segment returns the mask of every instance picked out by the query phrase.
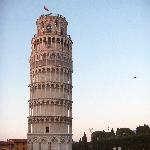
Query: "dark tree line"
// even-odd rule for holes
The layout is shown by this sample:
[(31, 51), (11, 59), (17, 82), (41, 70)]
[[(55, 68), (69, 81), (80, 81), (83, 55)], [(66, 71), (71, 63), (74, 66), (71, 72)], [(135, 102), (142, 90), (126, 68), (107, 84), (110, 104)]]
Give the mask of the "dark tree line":
[(115, 134), (113, 129), (112, 128), (111, 132), (100, 131), (96, 131), (92, 133), (90, 142), (87, 142), (87, 137), (85, 133), (84, 134), (82, 138), (80, 138), (79, 142), (73, 142), (73, 150), (111, 150), (115, 147), (121, 147), (122, 150), (150, 150), (150, 127), (147, 125), (143, 125), (145, 126), (140, 126), (136, 128), (136, 131), (133, 131), (128, 128), (118, 128)]

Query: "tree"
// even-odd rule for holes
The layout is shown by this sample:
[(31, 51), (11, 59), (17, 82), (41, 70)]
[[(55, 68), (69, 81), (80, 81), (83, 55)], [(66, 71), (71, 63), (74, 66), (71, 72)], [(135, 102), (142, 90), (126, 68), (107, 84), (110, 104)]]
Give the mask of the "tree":
[(141, 134), (145, 134), (143, 135), (147, 134), (150, 134), (150, 127), (149, 126), (144, 124), (144, 126), (140, 126), (136, 128), (136, 134), (140, 135)]
[(111, 132), (112, 136), (116, 135), (115, 134), (114, 129), (112, 127)]
[(121, 136), (119, 137), (126, 136), (130, 136), (135, 134), (134, 131), (130, 130), (132, 129), (126, 128), (117, 128), (116, 135), (117, 136)]
[(87, 137), (84, 131), (84, 136), (82, 138), (82, 150), (88, 150), (88, 148)]

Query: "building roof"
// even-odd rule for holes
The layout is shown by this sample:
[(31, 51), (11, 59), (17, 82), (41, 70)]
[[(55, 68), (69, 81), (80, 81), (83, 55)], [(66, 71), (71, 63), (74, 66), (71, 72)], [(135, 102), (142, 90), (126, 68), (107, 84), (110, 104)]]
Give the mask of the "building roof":
[(12, 141), (16, 143), (27, 143), (27, 139), (9, 139), (9, 141)]

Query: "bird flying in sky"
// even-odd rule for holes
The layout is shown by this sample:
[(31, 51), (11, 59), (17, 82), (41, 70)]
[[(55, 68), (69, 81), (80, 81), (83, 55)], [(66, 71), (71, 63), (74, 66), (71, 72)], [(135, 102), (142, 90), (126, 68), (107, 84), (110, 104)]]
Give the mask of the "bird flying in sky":
[(44, 4), (44, 10), (49, 11), (49, 10)]

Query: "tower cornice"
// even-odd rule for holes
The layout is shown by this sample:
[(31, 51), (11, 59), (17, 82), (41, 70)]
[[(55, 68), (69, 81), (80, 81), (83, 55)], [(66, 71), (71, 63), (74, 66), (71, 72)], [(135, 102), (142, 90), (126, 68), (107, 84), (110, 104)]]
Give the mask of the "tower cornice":
[(57, 123), (63, 123), (72, 124), (72, 117), (62, 116), (29, 116), (28, 118), (28, 122), (31, 123), (38, 123), (42, 122)]

